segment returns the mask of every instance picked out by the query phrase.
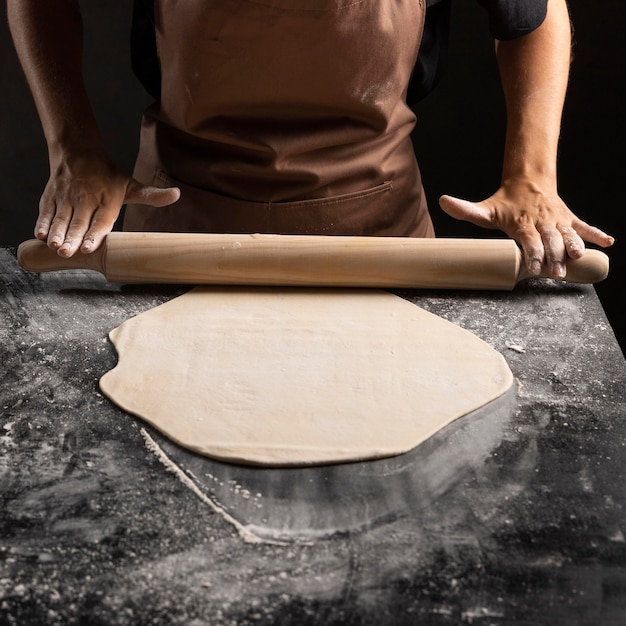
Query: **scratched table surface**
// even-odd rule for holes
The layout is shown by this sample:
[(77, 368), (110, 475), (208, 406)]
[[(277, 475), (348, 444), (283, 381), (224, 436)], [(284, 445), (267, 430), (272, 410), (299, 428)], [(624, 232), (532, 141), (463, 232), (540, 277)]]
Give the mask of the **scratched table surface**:
[[(440, 625), (623, 625), (626, 618), (626, 365), (593, 287), (532, 280), (510, 292), (395, 291), (398, 295), (477, 334), (505, 356), (517, 381), (505, 404), (483, 415), (468, 415), (407, 455), (392, 460), (319, 469), (279, 470), (240, 468), (216, 463), (199, 478), (205, 461), (186, 454), (100, 395), (97, 380), (117, 362), (107, 333), (128, 318), (185, 292), (182, 287), (112, 285), (90, 271), (32, 275), (18, 268), (13, 249), (0, 249), (0, 624), (105, 624)], [(258, 509), (266, 511), (246, 530), (244, 520)], [(307, 493), (307, 484), (315, 484), (316, 498)]]

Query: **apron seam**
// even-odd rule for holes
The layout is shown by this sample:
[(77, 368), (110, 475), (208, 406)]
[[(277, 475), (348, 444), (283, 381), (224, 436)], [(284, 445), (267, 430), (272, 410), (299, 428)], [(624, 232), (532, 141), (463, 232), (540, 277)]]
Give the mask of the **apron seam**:
[(283, 201), (268, 201), (263, 203), (270, 207), (290, 209), (289, 205), (294, 205), (294, 208), (303, 208), (338, 204), (393, 191), (393, 181), (386, 181), (375, 187), (358, 192), (351, 192), (344, 194), (322, 198), (313, 198), (301, 200)]

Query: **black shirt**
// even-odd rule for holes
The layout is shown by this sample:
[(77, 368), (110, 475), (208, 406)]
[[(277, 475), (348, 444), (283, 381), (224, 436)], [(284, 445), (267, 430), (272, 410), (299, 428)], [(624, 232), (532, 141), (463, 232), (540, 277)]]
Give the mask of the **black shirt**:
[[(409, 104), (415, 104), (433, 90), (444, 73), (447, 55), (452, 0), (427, 0), (427, 9), (423, 35), (417, 62), (408, 89), (407, 100)], [(492, 36), (499, 40), (510, 40), (529, 33), (536, 29), (545, 19), (548, 0), (477, 0), (488, 12), (489, 26)]]
[[(450, 24), (451, 4), (452, 0), (427, 0), (426, 20), (418, 60), (409, 87), (407, 98), (408, 104), (414, 104), (430, 93), (439, 81), (445, 69)], [(154, 0), (134, 0), (131, 41), (131, 61), (133, 71), (143, 86), (153, 97), (158, 98), (160, 94), (160, 72), (157, 54), (154, 20)], [(494, 38), (501, 40), (513, 39), (533, 31), (542, 23), (546, 15), (548, 0), (476, 0), (488, 11), (489, 27)]]

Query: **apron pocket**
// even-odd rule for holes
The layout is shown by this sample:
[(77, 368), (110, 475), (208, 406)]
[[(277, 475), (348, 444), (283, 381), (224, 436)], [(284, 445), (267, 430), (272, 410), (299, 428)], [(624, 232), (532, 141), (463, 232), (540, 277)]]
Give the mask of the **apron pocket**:
[(157, 208), (140, 205), (129, 205), (126, 210), (125, 230), (177, 232), (250, 233), (342, 235), (392, 235), (396, 211), (392, 199), (393, 183), (389, 181), (370, 188), (334, 196), (287, 202), (251, 202), (217, 194), (175, 179), (161, 169), (155, 169), (152, 184), (159, 187), (177, 186), (181, 191), (181, 199), (168, 207)]

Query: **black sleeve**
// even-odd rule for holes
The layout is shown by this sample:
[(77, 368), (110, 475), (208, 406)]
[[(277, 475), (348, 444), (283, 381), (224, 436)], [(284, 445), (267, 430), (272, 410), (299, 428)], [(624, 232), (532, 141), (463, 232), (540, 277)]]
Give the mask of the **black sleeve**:
[(431, 92), (437, 86), (445, 71), (448, 53), (448, 46), (450, 26), (451, 6), (451, 0), (428, 0), (423, 34), (418, 56), (408, 88), (407, 97), (407, 102), (412, 105), (418, 102)]
[(497, 40), (510, 40), (528, 34), (540, 26), (546, 17), (548, 0), (477, 0), (489, 13), (489, 25), (491, 33)]
[[(445, 71), (450, 25), (452, 0), (427, 0), (427, 10), (423, 36), (418, 58), (408, 89), (407, 101), (412, 107), (431, 92), (440, 81)], [(477, 0), (487, 11), (491, 34), (498, 40), (509, 40), (528, 34), (540, 26), (546, 17), (548, 0)]]
[(133, 72), (150, 95), (156, 99), (160, 97), (161, 83), (161, 74), (157, 51), (154, 17), (154, 0), (134, 0), (131, 33), (131, 65)]

